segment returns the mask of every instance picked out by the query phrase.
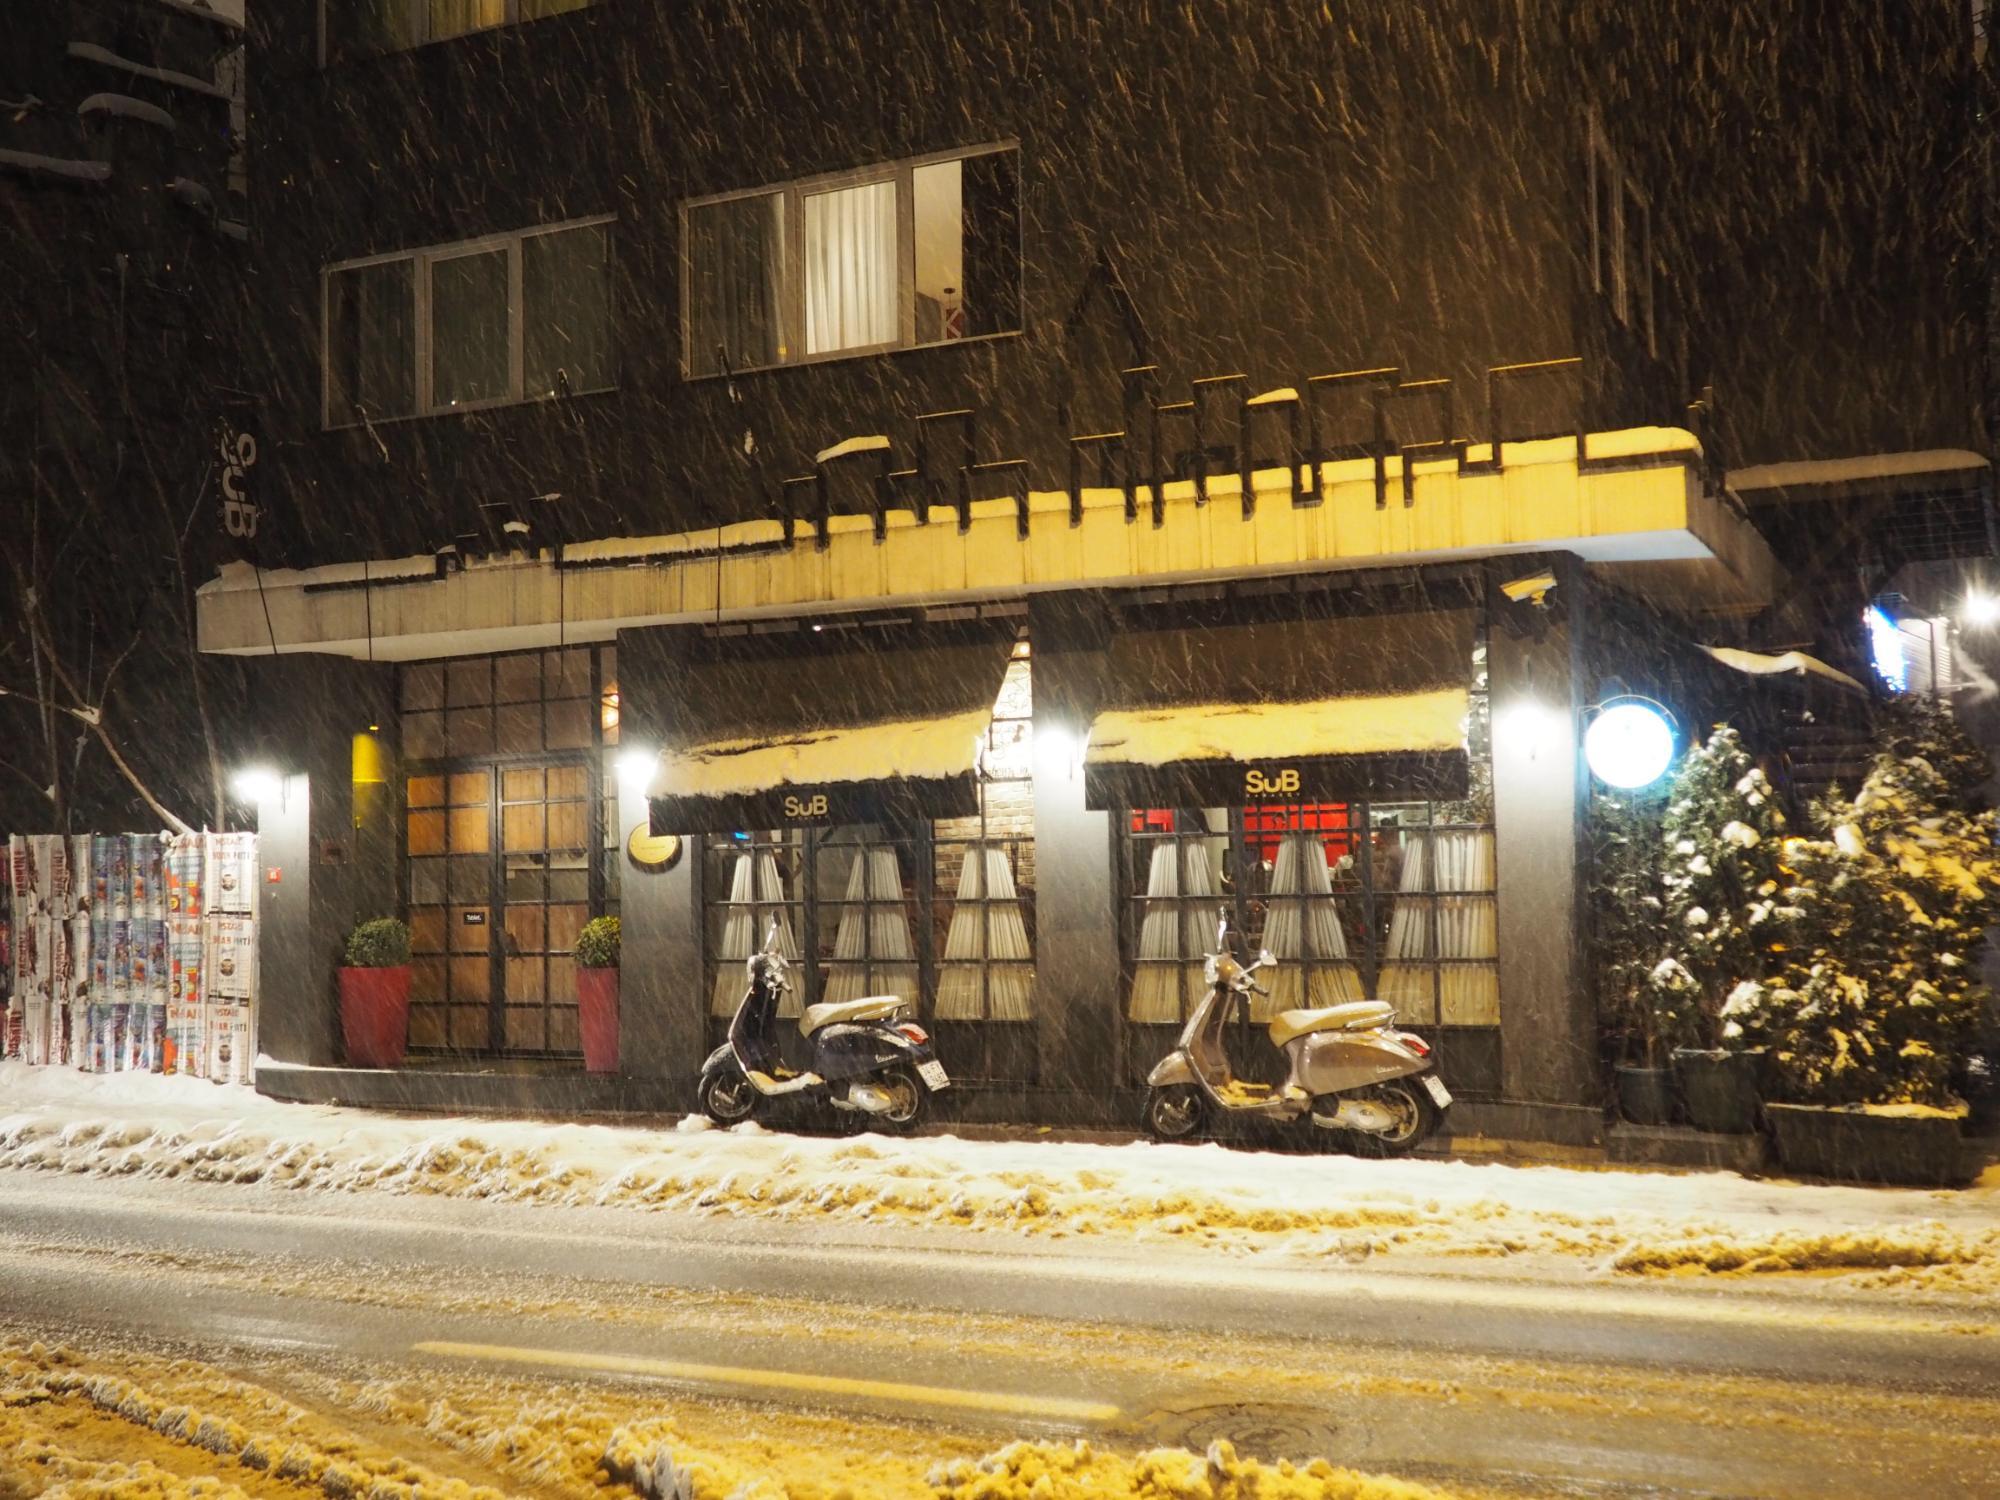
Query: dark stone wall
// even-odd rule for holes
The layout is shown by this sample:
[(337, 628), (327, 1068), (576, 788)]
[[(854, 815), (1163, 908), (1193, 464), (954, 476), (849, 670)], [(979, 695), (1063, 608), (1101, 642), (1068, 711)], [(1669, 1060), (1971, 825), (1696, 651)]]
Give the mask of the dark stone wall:
[[(1487, 365), (1574, 353), (1580, 303), (1579, 110), (1540, 68), (1547, 24), (1510, 22), (1494, 31), (1491, 56), (1386, 0), (1329, 14), (1237, 0), (1189, 14), (1150, 4), (1079, 9), (1002, 2), (968, 13), (905, 0), (885, 8), (779, 7), (609, 5), (390, 56), (316, 68), (308, 0), (283, 0), (253, 17), (264, 97), (258, 158), (269, 269), (259, 288), (276, 414), (291, 444), (280, 457), (288, 555), (307, 559), (420, 550), (478, 525), (477, 505), (557, 492), (575, 534), (643, 533), (765, 514), (780, 478), (809, 471), (812, 452), (853, 433), (888, 433), (907, 462), (918, 413), (977, 407), (980, 460), (1026, 458), (1038, 487), (1065, 482), (1068, 436), (1117, 424), (1121, 367), (1157, 363), (1162, 399), (1187, 396), (1192, 379), (1242, 372), (1258, 391), (1326, 372), (1394, 364), (1410, 378), (1453, 376), (1463, 419), (1478, 420)], [(1025, 326), (1021, 336), (693, 382), (681, 380), (679, 202), (684, 198), (1002, 139), (1021, 144)], [(332, 261), (598, 213), (615, 213), (620, 389), (606, 395), (320, 433), (320, 267)], [(1607, 414), (1664, 417), (1635, 370), (1607, 370), (1600, 403)], [(1397, 422), (1408, 440), (1439, 436), (1435, 414), (1420, 404)], [(1130, 295), (1131, 319), (1102, 288), (1107, 265)]]
[(401, 913), (398, 856), (402, 782), (392, 755), (385, 762), (387, 784), (357, 789), (352, 779), (353, 735), (383, 725), (385, 744), (393, 745), (393, 669), (331, 657), (295, 655), (257, 659), (249, 668), (255, 711), (265, 728), (269, 764), (282, 776), (282, 793), (257, 807), (260, 865), (281, 877), (260, 890), (259, 1048), (279, 1062), (331, 1065), (342, 1060), (336, 971), (349, 932), (360, 919)]

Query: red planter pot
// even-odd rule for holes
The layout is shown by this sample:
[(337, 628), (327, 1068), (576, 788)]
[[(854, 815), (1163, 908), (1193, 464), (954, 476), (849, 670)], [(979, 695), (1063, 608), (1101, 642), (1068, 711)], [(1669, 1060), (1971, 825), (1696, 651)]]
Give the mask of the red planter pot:
[(384, 968), (339, 968), (341, 1021), (348, 1067), (393, 1068), (403, 1063), (407, 1040), (411, 969), (408, 965)]
[(581, 1039), (586, 1071), (595, 1074), (617, 1073), (619, 1065), (619, 969), (581, 967), (576, 970)]

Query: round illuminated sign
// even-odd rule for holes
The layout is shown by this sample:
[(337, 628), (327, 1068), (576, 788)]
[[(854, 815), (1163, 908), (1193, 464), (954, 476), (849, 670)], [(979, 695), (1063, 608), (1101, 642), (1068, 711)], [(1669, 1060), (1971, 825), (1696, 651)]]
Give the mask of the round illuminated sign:
[(1593, 774), (1609, 785), (1623, 789), (1640, 789), (1658, 780), (1667, 771), (1674, 754), (1674, 729), (1665, 711), (1651, 702), (1628, 700), (1606, 706), (1591, 722), (1584, 735), (1584, 755)]
[(631, 862), (639, 869), (651, 872), (662, 871), (671, 867), (681, 855), (682, 841), (679, 835), (652, 835), (648, 821), (635, 823), (629, 834), (626, 847)]

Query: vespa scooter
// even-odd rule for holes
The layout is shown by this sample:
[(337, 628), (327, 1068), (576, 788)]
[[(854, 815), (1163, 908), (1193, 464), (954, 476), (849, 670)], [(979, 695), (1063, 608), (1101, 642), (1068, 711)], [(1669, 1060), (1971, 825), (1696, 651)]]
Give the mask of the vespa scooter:
[(1267, 949), (1246, 968), (1231, 954), (1226, 921), (1218, 931), (1218, 952), (1206, 956), (1205, 977), (1209, 989), (1189, 1017), (1176, 1047), (1150, 1073), (1144, 1123), (1156, 1140), (1185, 1140), (1224, 1117), (1235, 1116), (1287, 1124), (1306, 1119), (1358, 1154), (1396, 1157), (1410, 1153), (1433, 1132), (1453, 1098), (1437, 1075), (1427, 1042), (1393, 1026), (1394, 1009), (1383, 1001), (1359, 1001), (1324, 1008), (1284, 1010), (1266, 1025), (1269, 1044), (1285, 1053), (1287, 1077), (1276, 1087), (1235, 1078), (1224, 1041), (1238, 1004), (1247, 1004), (1250, 993), (1268, 994), (1253, 976), (1276, 961)]
[(933, 1096), (951, 1083), (923, 1028), (908, 1018), (903, 999), (887, 995), (810, 1006), (801, 1015), (798, 1028), (814, 1049), (811, 1068), (797, 1072), (783, 1063), (778, 1038), (778, 1011), (782, 997), (791, 987), (788, 963), (778, 951), (775, 922), (762, 951), (747, 959), (747, 988), (731, 1022), (727, 1039), (704, 1062), (698, 1097), (705, 1115), (720, 1125), (746, 1121), (766, 1101), (791, 1098), (856, 1114), (902, 1133), (917, 1128)]

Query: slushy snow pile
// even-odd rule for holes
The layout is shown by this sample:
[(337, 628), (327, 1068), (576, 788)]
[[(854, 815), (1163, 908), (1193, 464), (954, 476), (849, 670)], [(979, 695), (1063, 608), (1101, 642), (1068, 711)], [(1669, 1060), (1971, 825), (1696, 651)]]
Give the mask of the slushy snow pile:
[[(912, 1428), (773, 1413), (615, 1419), (619, 1406), (657, 1399), (636, 1391), (538, 1403), (511, 1386), (461, 1385), (430, 1371), (421, 1397), (383, 1381), (321, 1394), (324, 1411), (298, 1405), (251, 1380), (198, 1361), (12, 1341), (0, 1342), (0, 1495), (69, 1500), (245, 1500), (269, 1495), (364, 1500), (505, 1500), (509, 1493), (629, 1495), (644, 1500), (1254, 1500), (1451, 1500), (1441, 1491), (1338, 1468), (1323, 1458), (1265, 1464), (1240, 1458), (1225, 1441), (1200, 1454), (1167, 1448), (1126, 1456), (1085, 1443), (1015, 1442), (980, 1458)], [(448, 1466), (462, 1456), (508, 1487), (469, 1482), (397, 1451), (404, 1443), (434, 1447)]]
[(1726, 1173), (1675, 1174), (1435, 1161), (1389, 1162), (1200, 1147), (780, 1135), (747, 1125), (720, 1132), (695, 1119), (669, 1130), (488, 1119), (432, 1119), (274, 1102), (246, 1089), (155, 1075), (92, 1075), (0, 1063), (0, 1168), (266, 1184), (296, 1190), (382, 1192), (566, 1205), (598, 1205), (1050, 1235), (1126, 1237), (1304, 1257), (1397, 1254), (1582, 1256), (1617, 1272), (1747, 1272), (1941, 1267), (1941, 1283), (1959, 1291), (2000, 1287), (2000, 1173), (1963, 1192), (1847, 1188), (1746, 1180)]

